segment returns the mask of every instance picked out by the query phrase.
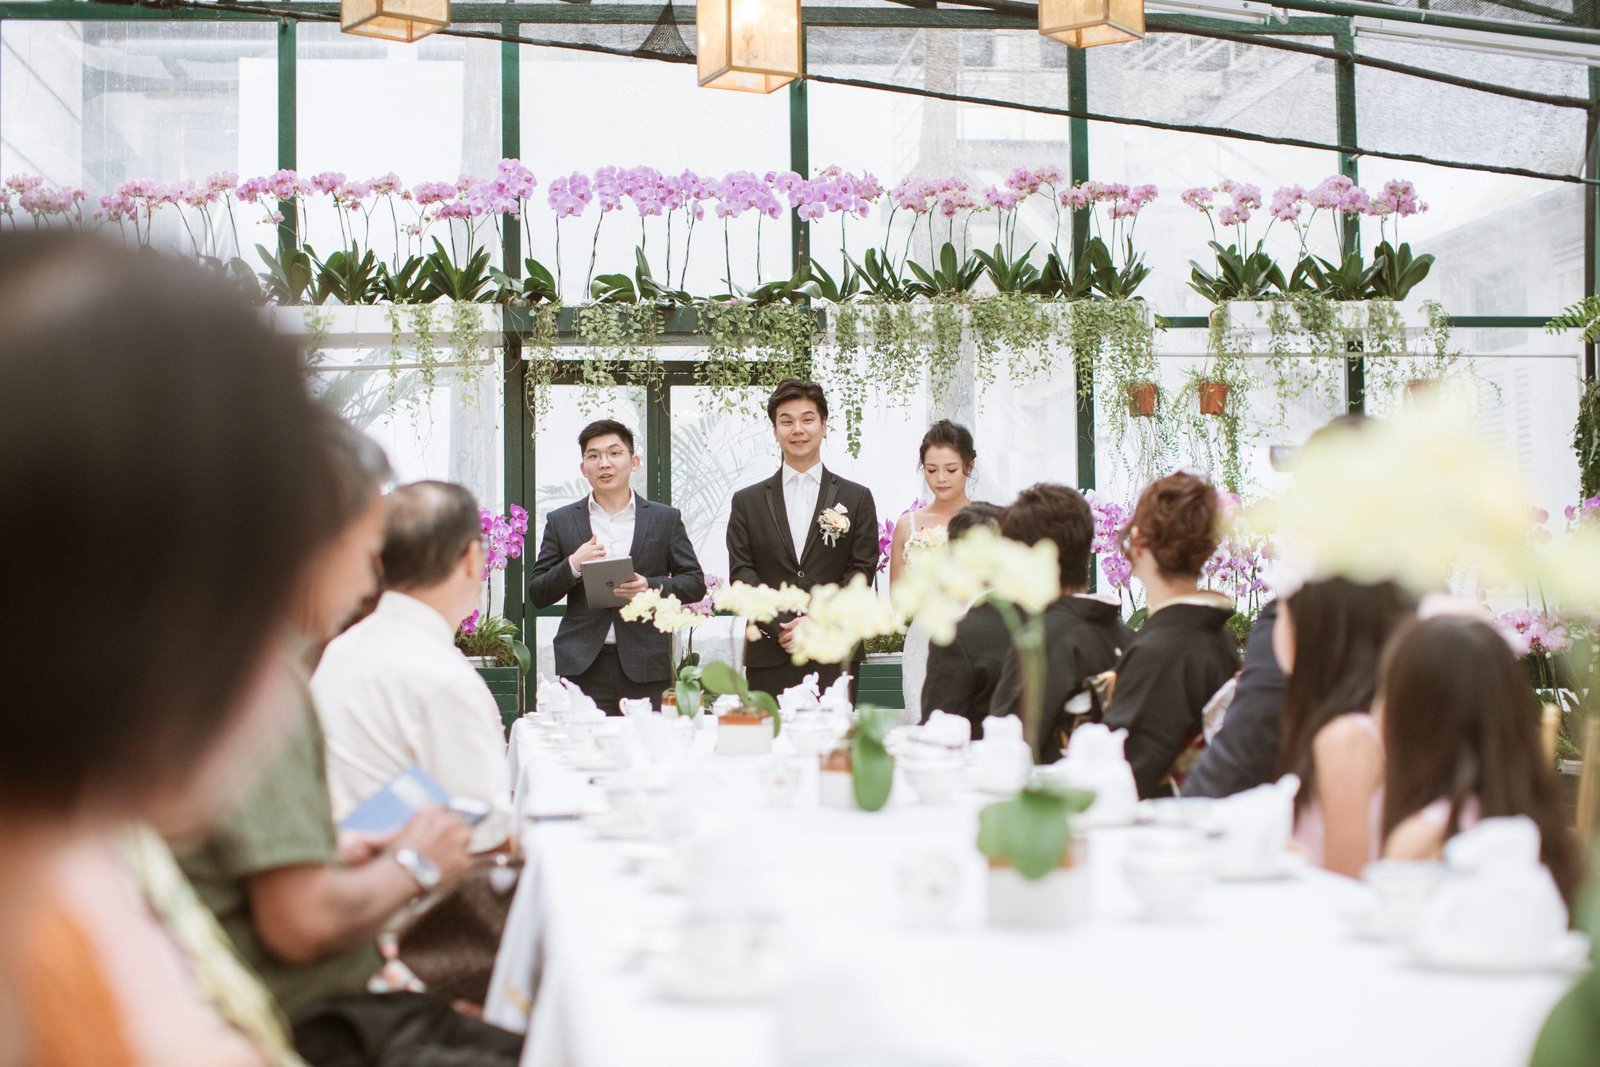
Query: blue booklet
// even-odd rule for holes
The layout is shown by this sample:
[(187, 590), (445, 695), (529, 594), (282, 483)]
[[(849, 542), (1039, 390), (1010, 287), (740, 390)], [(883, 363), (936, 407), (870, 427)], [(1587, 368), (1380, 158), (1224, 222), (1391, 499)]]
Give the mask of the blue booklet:
[(338, 824), (339, 829), (379, 833), (386, 833), (400, 829), (425, 807), (448, 805), (450, 798), (444, 787), (417, 765), (412, 765), (346, 815)]

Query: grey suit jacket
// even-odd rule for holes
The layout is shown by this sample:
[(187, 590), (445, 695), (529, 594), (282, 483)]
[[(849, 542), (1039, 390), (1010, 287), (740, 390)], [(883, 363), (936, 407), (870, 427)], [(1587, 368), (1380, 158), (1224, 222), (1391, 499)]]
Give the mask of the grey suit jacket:
[[(618, 608), (589, 608), (581, 579), (574, 576), (567, 558), (592, 536), (588, 507), (589, 496), (550, 512), (528, 585), (528, 599), (540, 609), (567, 597), (566, 611), (554, 640), (555, 670), (559, 676), (574, 677), (589, 669), (601, 651), (608, 630), (615, 625), (617, 654), (624, 674), (634, 682), (667, 681), (672, 677), (671, 636), (657, 630), (650, 622), (623, 622)], [(634, 535), (630, 553), (635, 572), (647, 578), (649, 585), (689, 605), (705, 596), (704, 576), (678, 510), (667, 505), (652, 502), (636, 494)]]

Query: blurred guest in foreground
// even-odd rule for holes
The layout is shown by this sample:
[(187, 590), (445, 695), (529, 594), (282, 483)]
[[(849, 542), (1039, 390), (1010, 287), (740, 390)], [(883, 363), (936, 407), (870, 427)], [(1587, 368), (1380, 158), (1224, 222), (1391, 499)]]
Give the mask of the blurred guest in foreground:
[(1123, 535), (1124, 553), (1145, 590), (1148, 615), (1116, 666), (1115, 689), (1104, 717), (1107, 726), (1129, 730), (1125, 749), (1141, 798), (1170, 795), (1175, 760), (1200, 733), (1204, 705), (1239, 667), (1237, 646), (1226, 628), (1234, 606), (1225, 595), (1199, 589), (1200, 571), (1219, 545), (1219, 498), (1210, 482), (1182, 471), (1155, 481), (1142, 491)]
[(334, 818), (340, 819), (408, 767), (418, 765), (453, 795), (489, 802), (494, 811), (474, 832), (475, 848), (490, 848), (504, 840), (510, 830), (509, 786), (503, 729), (496, 701), (481, 677), (454, 645), (455, 630), (481, 600), (485, 571), (485, 552), (477, 503), (465, 487), (428, 480), (404, 486), (389, 494), (382, 555), (384, 591), (374, 612), (329, 643), (310, 685), (326, 740)]
[(380, 930), (408, 903), (457, 879), (469, 867), (470, 832), (465, 823), (440, 807), (423, 809), (394, 836), (337, 835), (328, 792), (324, 741), (307, 682), (321, 648), (341, 631), (378, 586), (386, 513), (382, 487), (391, 478), (387, 460), (370, 438), (330, 415), (321, 425), (326, 487), (321, 514), (335, 534), (315, 556), (300, 587), (293, 619), (298, 648), (285, 667), (291, 672), (294, 732), (254, 789), (239, 797), (218, 829), (182, 858), (186, 872), (248, 963), (258, 972), (294, 1024), (296, 1048), (311, 1064), (509, 1064), (515, 1061), (521, 1038), (457, 1014), (446, 1001), (419, 994), (366, 992), (382, 961), (374, 942)]
[[(83, 1065), (294, 1062), (269, 1002), (224, 948), (212, 975), (227, 974), (223, 987), (201, 987), (183, 961), (166, 913), (111, 864), (117, 884), (81, 885), (80, 860), (105, 861), (127, 820), (150, 817), (174, 832), (194, 827), (283, 730), (275, 673), (288, 598), (315, 542), (313, 420), (300, 359), (290, 342), (270, 334), (230, 287), (186, 264), (85, 238), (13, 233), (0, 236), (0, 552), (12, 562), (0, 625), (0, 664), (8, 689), (0, 716), (0, 1064)], [(100, 889), (125, 909), (93, 920)], [(259, 1028), (241, 1024), (255, 1007)]]
[(1580, 851), (1552, 768), (1540, 745), (1538, 705), (1523, 668), (1504, 638), (1488, 622), (1457, 615), (1445, 615), (1415, 623), (1398, 636), (1383, 665), (1381, 694), (1383, 734), (1388, 756), (1383, 807), (1384, 856), (1395, 859), (1438, 859), (1448, 839), (1486, 817), (1524, 815), (1536, 822), (1541, 836), (1541, 857), (1571, 907), (1582, 875)]
[(1280, 772), (1299, 776), (1294, 837), (1314, 863), (1341, 874), (1357, 878), (1365, 864), (1377, 857), (1379, 847), (1378, 818), (1385, 759), (1378, 723), (1372, 713), (1382, 651), (1391, 634), (1411, 616), (1411, 604), (1393, 583), (1365, 584), (1334, 578), (1309, 583), (1280, 603), (1274, 631), (1274, 650), (1288, 680), (1281, 722)]
[[(1049, 539), (1057, 546), (1061, 596), (1044, 610), (1046, 668), (1037, 757), (1042, 763), (1059, 759), (1073, 720), (1068, 705), (1084, 691), (1087, 679), (1113, 668), (1134, 635), (1121, 618), (1120, 603), (1087, 594), (1094, 525), (1093, 513), (1081, 493), (1065, 486), (1041, 483), (1024, 490), (1002, 514), (1001, 531), (1006, 538), (1030, 545)], [(993, 714), (1022, 714), (1022, 667), (1013, 650), (997, 686), (991, 710)]]

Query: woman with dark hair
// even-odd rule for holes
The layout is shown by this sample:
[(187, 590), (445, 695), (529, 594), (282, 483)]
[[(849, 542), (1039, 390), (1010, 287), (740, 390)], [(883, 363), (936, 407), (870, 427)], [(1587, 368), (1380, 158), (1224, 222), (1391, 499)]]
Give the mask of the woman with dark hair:
[(1387, 758), (1382, 824), (1385, 857), (1404, 860), (1439, 859), (1446, 840), (1483, 818), (1524, 815), (1536, 822), (1541, 836), (1541, 855), (1568, 904), (1572, 905), (1582, 874), (1579, 847), (1568, 819), (1558, 784), (1540, 745), (1538, 704), (1521, 665), (1505, 639), (1488, 622), (1448, 614), (1418, 622), (1399, 634), (1382, 667), (1381, 714)]
[[(947, 543), (949, 522), (970, 503), (966, 489), (977, 458), (971, 431), (945, 418), (934, 423), (925, 434), (919, 448), (920, 471), (933, 500), (922, 508), (909, 511), (895, 524), (891, 542), (889, 565), (891, 589), (906, 566), (922, 548)], [(914, 619), (906, 635), (902, 664), (903, 721), (913, 724), (922, 721), (921, 702), (928, 664), (930, 638)]]
[(1128, 730), (1125, 748), (1141, 798), (1171, 795), (1173, 763), (1201, 731), (1203, 706), (1239, 668), (1238, 646), (1225, 628), (1234, 606), (1226, 595), (1199, 589), (1201, 570), (1219, 545), (1219, 498), (1211, 482), (1181, 471), (1155, 481), (1141, 493), (1127, 527), (1122, 532), (1123, 550), (1145, 590), (1148, 615), (1117, 663), (1115, 687), (1103, 720), (1108, 726)]
[(1393, 583), (1367, 585), (1336, 578), (1309, 583), (1281, 602), (1272, 637), (1277, 660), (1288, 678), (1281, 720), (1279, 773), (1299, 776), (1294, 837), (1318, 866), (1356, 878), (1377, 853), (1376, 807), (1384, 776), (1384, 748), (1372, 709), (1382, 651), (1391, 635), (1410, 616), (1411, 604)]
[[(126, 1000), (93, 929), (67, 897), (63, 859), (104, 844), (127, 821), (153, 817), (181, 821), (214, 808), (278, 731), (271, 671), (292, 592), (314, 545), (315, 457), (302, 362), (291, 341), (271, 334), (228, 285), (178, 261), (78, 237), (12, 233), (0, 237), (0, 554), (9, 564), (6, 610), (0, 613), (0, 672), (9, 687), (0, 717), (0, 1063), (122, 1064), (150, 1054), (135, 1026), (143, 1021)], [(111, 629), (90, 655), (68, 636), (96, 623)], [(147, 957), (144, 982), (158, 984), (164, 961)]]

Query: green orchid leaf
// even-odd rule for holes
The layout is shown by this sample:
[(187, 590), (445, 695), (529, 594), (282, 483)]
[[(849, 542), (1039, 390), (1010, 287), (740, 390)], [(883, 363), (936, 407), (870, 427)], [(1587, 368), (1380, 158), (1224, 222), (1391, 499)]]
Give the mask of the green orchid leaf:
[(851, 757), (852, 785), (857, 804), (864, 811), (870, 812), (880, 810), (888, 800), (893, 785), (893, 760), (880, 741), (858, 734), (852, 742)]
[(737, 694), (742, 696), (748, 692), (747, 684), (743, 676), (736, 672), (727, 664), (721, 661), (713, 661), (706, 664), (701, 668), (700, 681), (705, 690), (714, 694)]

